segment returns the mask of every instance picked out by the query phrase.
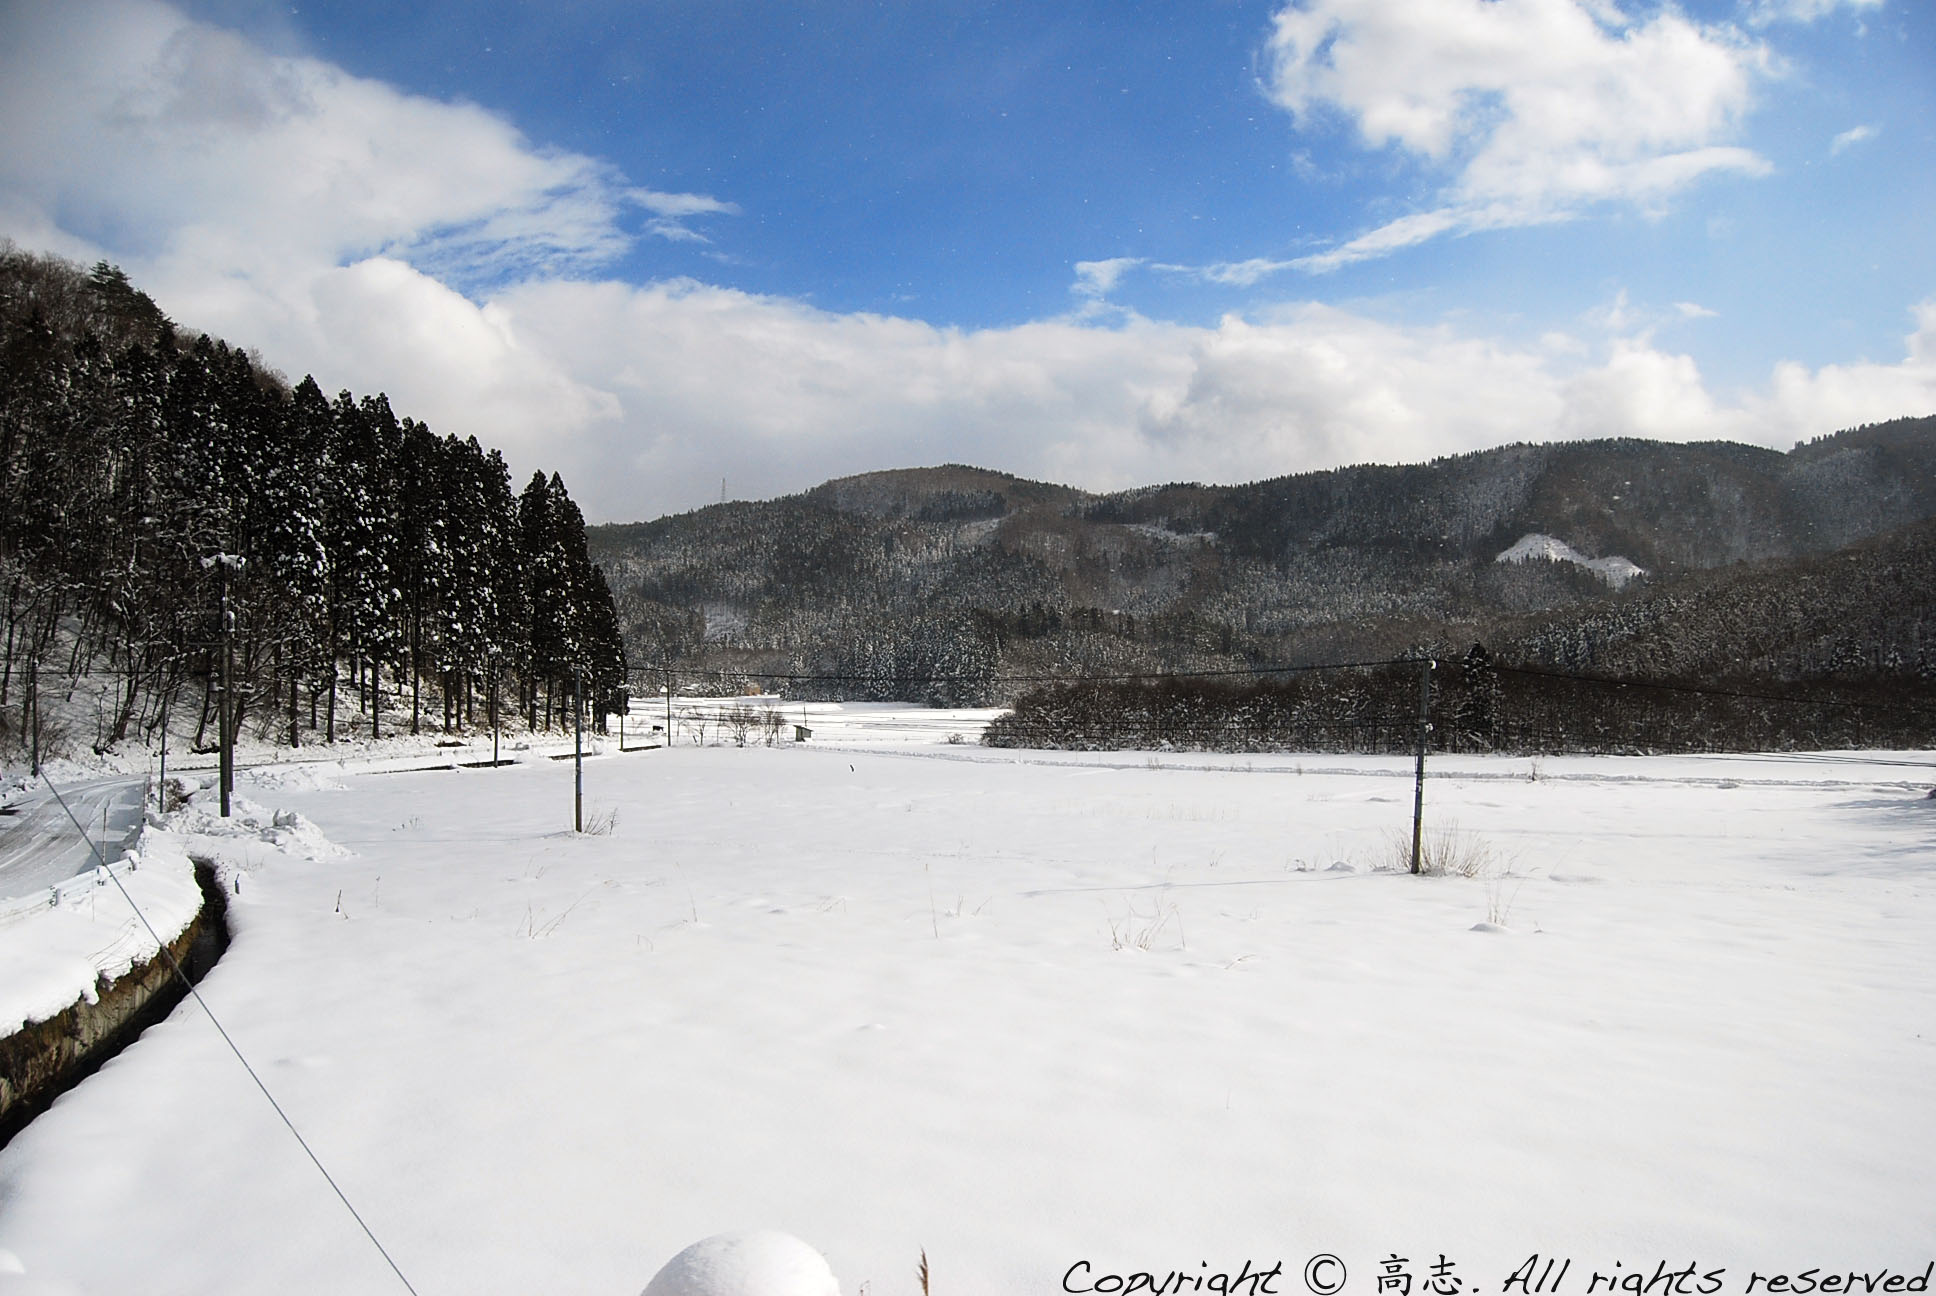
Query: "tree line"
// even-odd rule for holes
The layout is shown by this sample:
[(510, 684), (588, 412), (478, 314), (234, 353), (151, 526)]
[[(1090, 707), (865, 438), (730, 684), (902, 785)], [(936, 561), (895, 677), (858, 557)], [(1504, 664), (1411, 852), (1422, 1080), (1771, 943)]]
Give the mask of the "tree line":
[(36, 743), (50, 688), (71, 693), (83, 679), (111, 681), (96, 740), (102, 747), (169, 724), (212, 746), (223, 653), (233, 658), (229, 721), (297, 745), (311, 736), (495, 722), (512, 708), (533, 728), (563, 722), (580, 703), (600, 718), (625, 688), (625, 659), (609, 587), (587, 552), (584, 520), (558, 475), (537, 474), (517, 493), (501, 454), (395, 414), (385, 396), (326, 395), (311, 376), (292, 386), (246, 351), (178, 328), (114, 266), (82, 267), (0, 243), (0, 739)]
[(1628, 754), (1868, 748), (1920, 748), (1936, 744), (1936, 692), (1912, 676), (1867, 676), (1800, 687), (1719, 687), (1697, 679), (1640, 681), (1500, 664), (1476, 643), (1460, 657), (1412, 659), (1240, 677), (1184, 676), (1074, 680), (1030, 690), (985, 730), (983, 741), (990, 746), (1102, 750), (1292, 751), (1399, 754), (1414, 750), (1422, 732), (1431, 751), (1530, 755), (1581, 752)]

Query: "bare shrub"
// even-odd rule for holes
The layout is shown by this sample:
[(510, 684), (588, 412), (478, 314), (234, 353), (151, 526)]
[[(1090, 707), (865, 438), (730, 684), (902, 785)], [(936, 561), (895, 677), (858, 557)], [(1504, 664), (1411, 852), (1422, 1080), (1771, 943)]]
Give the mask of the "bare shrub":
[(720, 715), (720, 724), (723, 730), (732, 737), (735, 746), (745, 747), (749, 734), (761, 723), (759, 710), (744, 703), (724, 708)]
[[(1419, 842), (1420, 873), (1425, 875), (1476, 878), (1503, 874), (1509, 871), (1490, 843), (1480, 837), (1462, 830), (1454, 823), (1441, 828), (1425, 830)], [(1407, 829), (1392, 832), (1390, 853), (1392, 870), (1403, 872), (1411, 871), (1413, 846), (1411, 831)]]

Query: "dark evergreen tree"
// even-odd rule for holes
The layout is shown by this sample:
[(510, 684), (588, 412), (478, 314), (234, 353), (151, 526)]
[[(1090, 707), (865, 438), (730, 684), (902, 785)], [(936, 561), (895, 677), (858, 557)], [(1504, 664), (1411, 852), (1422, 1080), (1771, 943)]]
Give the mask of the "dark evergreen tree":
[(1457, 680), (1451, 739), (1455, 747), (1477, 750), (1490, 750), (1494, 744), (1495, 722), (1499, 704), (1500, 684), (1489, 654), (1482, 644), (1474, 643), (1461, 661)]
[(522, 644), (524, 655), (520, 665), (524, 681), (527, 722), (532, 729), (539, 727), (540, 690), (544, 693), (544, 727), (551, 727), (551, 688), (568, 667), (566, 619), (570, 601), (568, 575), (561, 547), (557, 544), (552, 491), (542, 472), (535, 473), (519, 498), (518, 524), (524, 591), (525, 632)]
[(330, 595), (335, 576), (328, 528), (330, 480), (335, 448), (333, 419), (329, 405), (313, 378), (305, 377), (267, 430), (268, 455), (262, 482), (260, 506), (263, 519), (258, 560), (270, 592), (264, 612), (265, 629), (273, 638), (277, 694), (286, 701), (286, 739), (292, 747), (301, 744), (301, 688), (307, 683), (312, 700), (333, 670)]
[(402, 597), (397, 582), (398, 511), (397, 462), (401, 431), (384, 396), (356, 400), (346, 391), (338, 395), (333, 407), (341, 450), (330, 530), (334, 549), (332, 605), (341, 643), (373, 731), (381, 732), (383, 665), (398, 658), (400, 641), (397, 612)]

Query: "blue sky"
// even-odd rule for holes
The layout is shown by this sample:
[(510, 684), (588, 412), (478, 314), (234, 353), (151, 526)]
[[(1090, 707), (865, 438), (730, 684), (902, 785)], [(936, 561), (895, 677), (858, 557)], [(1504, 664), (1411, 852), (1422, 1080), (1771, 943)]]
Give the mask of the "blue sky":
[(28, 247), (120, 262), (178, 319), (259, 348), (273, 365), (336, 387), (388, 390), (401, 410), (504, 447), (517, 467), (560, 467), (594, 518), (647, 517), (718, 497), (796, 491), (837, 473), (956, 460), (1103, 489), (1171, 479), (1242, 480), (1347, 462), (1412, 460), (1514, 440), (1601, 435), (1744, 439), (1777, 446), (1870, 419), (1936, 412), (1936, 168), (1936, 18), (1909, 0), (1267, 0), (1089, 4), (859, 3), (260, 4), (252, 0), (28, 0), (0, 10), (0, 112), (35, 129), (0, 141), (0, 232)]

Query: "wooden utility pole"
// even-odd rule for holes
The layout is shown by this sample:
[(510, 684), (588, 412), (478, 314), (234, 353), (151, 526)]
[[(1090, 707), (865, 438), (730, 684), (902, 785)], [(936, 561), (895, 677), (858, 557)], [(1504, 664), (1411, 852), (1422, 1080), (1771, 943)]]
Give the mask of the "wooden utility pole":
[(38, 651), (29, 651), (26, 664), (27, 684), (27, 697), (30, 713), (27, 722), (30, 734), (31, 748), (30, 773), (37, 778), (41, 775), (40, 744), (41, 738), (38, 672)]
[(157, 812), (166, 812), (166, 766), (168, 747), (168, 715), (171, 693), (166, 691), (162, 695), (160, 718), (160, 729), (159, 771), (157, 790)]
[(1430, 729), (1431, 679), (1437, 662), (1429, 658), (1421, 662), (1420, 679), (1420, 696), (1416, 752), (1414, 811), (1412, 831), (1411, 873), (1417, 876), (1422, 870), (1422, 815), (1425, 766)]
[(574, 688), (573, 692), (575, 749), (574, 754), (575, 780), (574, 813), (574, 832), (583, 833), (583, 779), (582, 774), (583, 752), (583, 675), (582, 664), (574, 667)]
[(224, 552), (212, 559), (218, 570), (218, 594), (221, 640), (220, 684), (218, 709), (220, 812), (222, 818), (230, 818), (234, 776), (234, 712), (232, 695), (234, 671), (233, 637), (234, 615), (230, 605), (230, 582), (232, 569), (241, 566), (242, 559)]
[(495, 659), (493, 659), (490, 674), (489, 717), (492, 730), (492, 768), (499, 766), (499, 701), (500, 673)]

